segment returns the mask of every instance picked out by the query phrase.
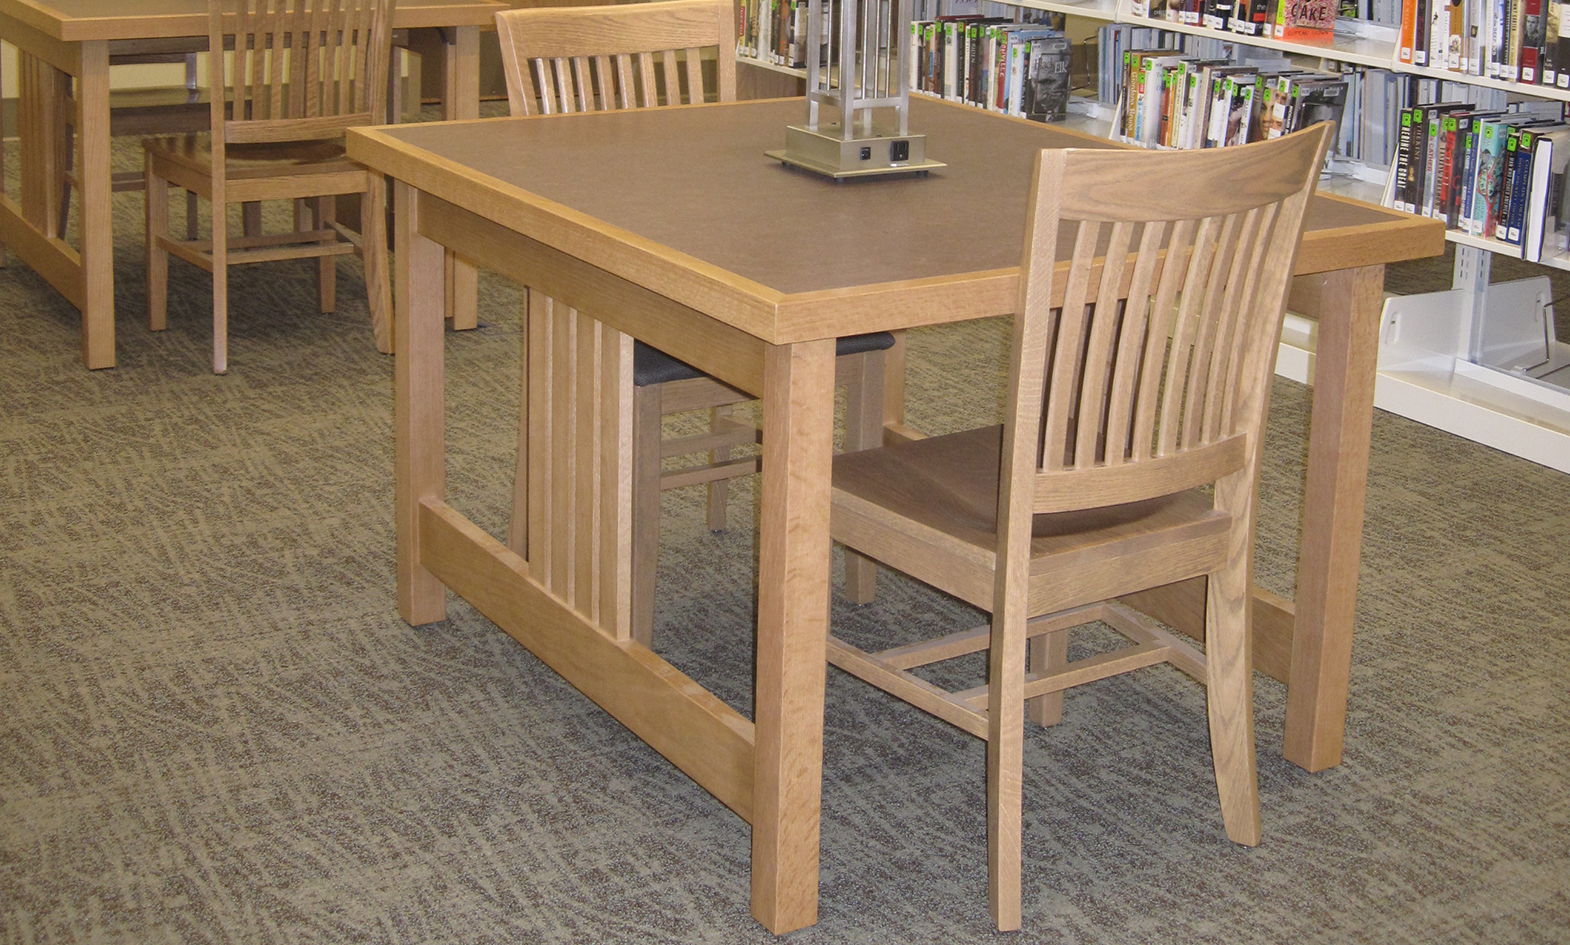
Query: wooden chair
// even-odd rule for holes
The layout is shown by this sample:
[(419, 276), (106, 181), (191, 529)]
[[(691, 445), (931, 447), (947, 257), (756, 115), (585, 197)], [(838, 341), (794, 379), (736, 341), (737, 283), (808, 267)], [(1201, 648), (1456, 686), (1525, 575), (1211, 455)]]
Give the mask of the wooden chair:
[[(511, 113), (520, 116), (674, 105), (737, 98), (732, 0), (666, 0), (624, 5), (519, 9), (496, 14)], [(632, 633), (641, 643), (652, 644), (654, 584), (658, 550), (659, 492), (679, 486), (709, 484), (707, 519), (711, 530), (724, 527), (727, 480), (758, 471), (757, 456), (731, 457), (731, 449), (757, 442), (758, 431), (727, 416), (729, 406), (754, 399), (639, 341), (634, 348), (634, 431)], [(838, 339), (836, 376), (848, 392), (846, 450), (882, 444), (882, 352), (895, 342), (889, 333), (876, 333)], [(663, 415), (704, 409), (712, 411), (710, 430), (696, 436), (661, 440), (660, 419)], [(522, 555), (526, 541), (525, 460), (521, 455), (509, 544)], [(870, 596), (876, 571), (871, 563), (852, 555), (847, 561), (848, 581), (859, 596)], [(662, 472), (661, 458), (708, 452), (707, 464)], [(706, 92), (701, 57), (704, 48), (715, 48), (715, 88)]]
[[(390, 0), (241, 0), (234, 34), (224, 34), (224, 0), (209, 0), (209, 49), (234, 49), (232, 64), (223, 56), (209, 56), (210, 133), (148, 139), (144, 142), (147, 200), (148, 294), (150, 328), (161, 331), (166, 323), (168, 257), (172, 253), (214, 274), (214, 371), (227, 370), (227, 267), (232, 264), (296, 258), (319, 258), (320, 304), (323, 313), (335, 309), (334, 257), (358, 251), (364, 259), (370, 312), (378, 350), (392, 350), (384, 179), (345, 157), (342, 137), (346, 128), (382, 122), (390, 49)], [(295, 201), (297, 225), (291, 232), (229, 236), (227, 229), (227, 206), (270, 200)], [(168, 228), (168, 185), (175, 184), (211, 201), (212, 233), (210, 240), (175, 239)], [(363, 239), (334, 220), (334, 197), (361, 193)], [(298, 224), (301, 201), (311, 201), (315, 227), (305, 230)]]
[[(1002, 425), (837, 456), (833, 465), (832, 538), (993, 614), (990, 626), (871, 654), (831, 636), (830, 662), (988, 742), (989, 895), (999, 930), (1019, 928), (1022, 746), (1025, 705), (1040, 725), (1058, 721), (1064, 689), (1165, 661), (1207, 685), (1213, 759), (1226, 833), (1237, 843), (1253, 845), (1261, 839), (1251, 711), (1250, 583), (1256, 481), (1270, 378), (1303, 215), (1322, 166), (1328, 123), (1283, 139), (1233, 148), (1174, 152), (1047, 150), (1039, 156), (1030, 197), (1006, 421)], [(1114, 598), (1202, 575), (1209, 576), (1204, 654)], [(918, 677), (911, 668), (989, 650), (987, 685), (953, 693)], [(1127, 648), (1066, 663), (1068, 629), (1100, 620), (1134, 641)]]

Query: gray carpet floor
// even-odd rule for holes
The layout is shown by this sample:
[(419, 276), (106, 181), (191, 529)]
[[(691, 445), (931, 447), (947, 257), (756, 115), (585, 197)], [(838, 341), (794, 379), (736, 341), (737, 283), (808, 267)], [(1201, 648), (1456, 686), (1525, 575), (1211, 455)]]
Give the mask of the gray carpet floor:
[[(77, 312), (13, 257), (0, 285), (0, 943), (595, 942), (770, 942), (748, 914), (748, 827), (461, 601), (442, 624), (409, 628), (393, 601), (391, 361), (373, 350), (356, 264), (344, 263), (339, 313), (316, 315), (308, 266), (282, 262), (233, 276), (229, 375), (211, 375), (208, 278), (176, 263), (169, 330), (154, 335), (143, 324), (139, 194), (118, 195), (118, 368), (90, 374), (79, 366)], [(1570, 585), (1570, 478), (1381, 412), (1376, 419), (1344, 764), (1312, 775), (1280, 759), (1284, 688), (1255, 677), (1265, 842), (1251, 850), (1227, 842), (1213, 792), (1201, 689), (1169, 669), (1153, 669), (1070, 693), (1063, 724), (1026, 737), (1024, 929), (1013, 941), (1077, 943), (1570, 942), (1570, 623), (1563, 600)], [(831, 669), (826, 703), (820, 923), (787, 939), (799, 943), (982, 942), (995, 940), (986, 911), (984, 745)], [(663, 512), (658, 644), (675, 664), (750, 713), (755, 501), (746, 484), (736, 489), (727, 530), (708, 533), (691, 489), (668, 494)], [(450, 493), (455, 504), (494, 532), (505, 527), (520, 346), (516, 292), (486, 277), (480, 330), (448, 336)], [(934, 433), (995, 420), (1000, 409), (1006, 325), (993, 320), (912, 333), (911, 422)], [(1284, 380), (1275, 386), (1259, 541), (1260, 583), (1291, 592), (1310, 392)], [(972, 625), (978, 615), (922, 586), (886, 576), (874, 605), (832, 604), (835, 629), (858, 640), (893, 640)]]

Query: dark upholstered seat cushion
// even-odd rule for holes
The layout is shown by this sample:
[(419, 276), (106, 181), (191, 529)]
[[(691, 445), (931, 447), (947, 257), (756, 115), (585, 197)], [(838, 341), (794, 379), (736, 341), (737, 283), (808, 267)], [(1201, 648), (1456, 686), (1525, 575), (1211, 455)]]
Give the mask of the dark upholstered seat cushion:
[[(639, 340), (634, 347), (634, 384), (639, 387), (704, 377), (703, 372)], [(836, 344), (836, 355), (841, 356), (889, 349), (894, 343), (893, 334), (886, 332), (876, 332), (839, 338)]]

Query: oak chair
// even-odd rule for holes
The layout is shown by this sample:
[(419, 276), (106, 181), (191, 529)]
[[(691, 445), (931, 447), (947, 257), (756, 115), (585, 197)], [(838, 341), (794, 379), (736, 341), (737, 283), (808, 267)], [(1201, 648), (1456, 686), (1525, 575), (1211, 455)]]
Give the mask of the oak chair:
[[(209, 0), (209, 49), (234, 49), (232, 56), (209, 56), (209, 133), (144, 140), (147, 201), (148, 301), (150, 328), (161, 331), (166, 324), (168, 258), (171, 253), (214, 274), (214, 372), (227, 370), (227, 267), (234, 264), (318, 257), (320, 308), (325, 313), (335, 309), (334, 257), (358, 251), (363, 256), (371, 319), (378, 350), (392, 350), (384, 179), (344, 156), (344, 130), (383, 121), (390, 48), (390, 0), (240, 0), (233, 34), (224, 31), (225, 0)], [(285, 199), (295, 203), (295, 229), (272, 235), (251, 230), (236, 238), (227, 232), (227, 206)], [(174, 239), (168, 227), (168, 186), (173, 183), (210, 201), (213, 231), (209, 240)], [(335, 222), (334, 197), (360, 193), (363, 237)], [(301, 225), (302, 201), (309, 209), (315, 226)]]
[[(518, 9), (496, 14), (511, 114), (521, 116), (675, 105), (737, 99), (732, 0), (664, 0), (620, 5)], [(731, 456), (732, 449), (757, 442), (757, 428), (730, 418), (729, 407), (754, 399), (639, 341), (634, 347), (632, 635), (642, 643), (652, 645), (654, 586), (658, 549), (659, 495), (662, 490), (697, 484), (708, 484), (707, 519), (710, 529), (724, 528), (727, 480), (758, 471), (757, 455)], [(837, 341), (836, 383), (847, 388), (846, 449), (863, 449), (882, 443), (883, 351), (895, 343), (890, 333), (844, 337)], [(661, 416), (697, 410), (712, 411), (707, 433), (661, 440)], [(526, 538), (525, 459), (520, 455), (509, 544), (522, 555)], [(847, 560), (848, 581), (860, 597), (871, 595), (875, 573), (872, 563), (853, 556)], [(661, 458), (709, 453), (707, 464), (662, 471)], [(714, 88), (705, 90), (703, 49), (714, 49)]]
[[(1057, 722), (1066, 688), (1166, 661), (1207, 686), (1213, 760), (1226, 834), (1237, 843), (1254, 846), (1261, 836), (1251, 708), (1250, 580), (1258, 461), (1274, 356), (1306, 204), (1312, 195), (1330, 132), (1326, 123), (1281, 140), (1232, 148), (1161, 153), (1071, 149), (1041, 151), (1031, 185), (1005, 424), (835, 457), (830, 531), (835, 540), (992, 614), (990, 626), (871, 654), (831, 636), (829, 662), (988, 742), (989, 899), (1000, 931), (1020, 925), (1022, 746), (1025, 708), (1039, 725)], [(1123, 595), (1202, 575), (1208, 576), (1204, 653), (1115, 599)], [(911, 669), (988, 650), (987, 684), (954, 693), (919, 677)], [(1133, 641), (1123, 649), (1067, 662), (1068, 631), (1099, 620)]]

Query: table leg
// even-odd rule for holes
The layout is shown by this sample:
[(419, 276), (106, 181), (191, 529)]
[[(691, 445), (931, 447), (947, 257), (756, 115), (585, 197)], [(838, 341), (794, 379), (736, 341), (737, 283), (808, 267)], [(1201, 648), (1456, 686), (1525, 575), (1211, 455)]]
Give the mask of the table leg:
[[(444, 120), (476, 119), (479, 114), (479, 27), (454, 27), (443, 31), (446, 43), (443, 71), (442, 115)], [(477, 327), (477, 270), (449, 253), (447, 257), (447, 310), (454, 330), (467, 330)]]
[(825, 340), (789, 346), (768, 346), (765, 357), (763, 471), (762, 476), (751, 899), (753, 915), (774, 934), (781, 934), (816, 923), (824, 691), (830, 560), (828, 484), (832, 450), (834, 342)]
[(112, 177), (110, 167), (109, 57), (107, 41), (81, 42), (81, 72), (78, 78), (75, 163), (81, 187), (79, 239), (84, 287), (84, 297), (81, 347), (84, 364), (91, 369), (115, 366), (115, 328), (113, 268)]
[(1326, 284), (1326, 311), (1347, 313), (1347, 318), (1320, 318), (1316, 356), (1308, 465), (1296, 595), (1296, 618), (1288, 693), (1284, 756), (1310, 772), (1334, 766), (1341, 760), (1355, 612), (1377, 358), (1377, 339), (1382, 307), (1384, 267), (1380, 265), (1331, 273)]
[(420, 564), (420, 501), (445, 498), (444, 432), (443, 295), (444, 248), (418, 234), (419, 192), (397, 180), (396, 248), (394, 270), (395, 337), (396, 342), (394, 395), (396, 564), (398, 604), (401, 617), (414, 626), (445, 619), (446, 591), (441, 582)]

